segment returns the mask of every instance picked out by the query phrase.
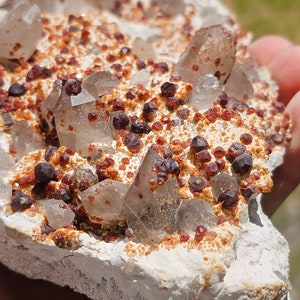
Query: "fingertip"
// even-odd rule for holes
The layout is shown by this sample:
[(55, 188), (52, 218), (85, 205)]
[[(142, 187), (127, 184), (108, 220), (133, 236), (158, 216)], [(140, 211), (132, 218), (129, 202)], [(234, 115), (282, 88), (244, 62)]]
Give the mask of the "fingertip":
[(300, 82), (299, 78), (300, 70), (300, 46), (293, 46), (286, 49), (280, 53), (277, 57), (273, 59), (269, 66), (270, 71), (274, 80), (276, 81), (279, 86), (279, 100), (287, 104), (291, 98), (300, 90)]
[(276, 35), (267, 35), (255, 41), (250, 47), (250, 51), (252, 55), (256, 58), (257, 62), (261, 65), (267, 66), (283, 51), (293, 46), (291, 42), (287, 39), (283, 37)]
[(290, 101), (286, 107), (286, 112), (289, 116), (291, 123), (292, 138), (286, 150), (285, 163), (281, 167), (281, 171), (286, 180), (292, 185), (295, 186), (300, 182), (300, 171), (299, 173), (300, 165), (300, 158), (299, 160), (300, 154), (300, 92), (298, 92)]
[(298, 91), (292, 99), (291, 99), (286, 108), (286, 111), (290, 118), (292, 126), (292, 140), (289, 149), (290, 154), (295, 154), (300, 157), (300, 91)]

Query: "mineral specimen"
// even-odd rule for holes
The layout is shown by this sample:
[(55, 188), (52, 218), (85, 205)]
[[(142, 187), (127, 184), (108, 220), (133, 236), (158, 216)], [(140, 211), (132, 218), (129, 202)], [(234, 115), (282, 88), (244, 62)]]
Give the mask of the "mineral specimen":
[(222, 87), (220, 86), (219, 79), (213, 75), (211, 74), (205, 74), (197, 79), (193, 87), (193, 91), (192, 92), (188, 103), (193, 106), (200, 110), (205, 110), (212, 107), (214, 102), (217, 100), (222, 91)]
[[(272, 188), (271, 172), (281, 161), (290, 137), (289, 125), (282, 105), (276, 99), (276, 90), (266, 71), (257, 67), (248, 50), (248, 38), (217, 0), (139, 1), (64, 1), (28, 0), (23, 2), (8, 1), (8, 6), (1, 8), (3, 29), (16, 28), (11, 18), (3, 25), (3, 18), (15, 16), (24, 26), (17, 26), (16, 34), (24, 30), (24, 46), (29, 40), (34, 51), (18, 61), (6, 57), (5, 64), (0, 67), (0, 164), (0, 259), (4, 264), (31, 277), (42, 278), (77, 289), (94, 299), (268, 299), (284, 299), (288, 292), (288, 245), (261, 211), (259, 196)], [(36, 3), (42, 11), (39, 24), (35, 4), (23, 15), (21, 8), (28, 8), (28, 3)], [(41, 25), (44, 32), (36, 47), (36, 35)], [(9, 46), (13, 55), (19, 53), (20, 45)], [(4, 48), (11, 43), (6, 33), (1, 36), (5, 39)]]
[(75, 215), (73, 211), (70, 208), (64, 201), (55, 199), (48, 199), (45, 201), (39, 201), (38, 204), (39, 205), (45, 210), (47, 220), (49, 225), (55, 229), (66, 226), (71, 225), (74, 219)]
[(217, 219), (214, 213), (210, 204), (204, 200), (200, 199), (189, 199), (183, 201), (178, 214), (178, 231), (182, 233), (188, 233), (192, 232), (195, 228), (198, 223), (208, 228), (214, 228), (217, 223)]
[(0, 53), (0, 57), (11, 59), (20, 59), (27, 60), (33, 54), (36, 49), (37, 43), (42, 36), (42, 30), (40, 20), (40, 11), (38, 6), (29, 4), (24, 1), (19, 2), (14, 1), (10, 1), (11, 3), (3, 8), (0, 8), (1, 12), (0, 15), (0, 26), (1, 30), (0, 41), (1, 46)]
[(160, 157), (156, 152), (150, 150), (145, 157), (142, 163), (134, 181), (124, 199), (124, 212), (126, 216), (128, 227), (133, 230), (134, 239), (139, 242), (149, 243), (158, 242), (168, 233), (172, 233), (177, 230), (177, 226), (178, 210), (182, 201), (176, 191), (177, 186), (176, 181), (171, 175), (168, 178), (163, 184), (153, 189), (151, 187), (151, 183), (157, 175), (153, 174), (153, 169)]
[(116, 76), (111, 73), (107, 71), (100, 71), (88, 76), (84, 78), (82, 85), (83, 88), (86, 89), (96, 100), (100, 96), (108, 93), (119, 84), (119, 80), (116, 77)]
[(43, 143), (42, 144), (42, 139), (40, 135), (30, 126), (26, 120), (20, 120), (15, 123), (11, 128), (12, 143), (17, 150), (16, 151), (16, 157), (19, 161), (22, 157), (30, 152), (41, 148)]
[[(54, 109), (55, 124), (60, 144), (67, 147), (72, 148), (84, 156), (88, 156), (92, 154), (89, 150), (89, 146), (94, 143), (105, 147), (109, 147), (112, 141), (112, 130), (108, 123), (105, 119), (102, 112), (96, 109), (95, 98), (84, 89), (83, 89), (77, 94), (70, 95), (65, 91), (69, 84), (74, 83), (74, 80), (69, 80), (63, 88), (60, 96)], [(90, 114), (93, 114), (93, 118), (89, 119)]]
[(211, 179), (212, 191), (214, 199), (218, 199), (221, 194), (227, 191), (229, 191), (238, 192), (239, 188), (239, 186), (237, 178), (223, 172), (222, 172), (217, 175)]
[(210, 27), (202, 28), (196, 32), (189, 44), (181, 55), (174, 72), (177, 75), (181, 76), (183, 80), (193, 83), (206, 74), (212, 74), (219, 78), (220, 84), (223, 84), (232, 71), (235, 61), (235, 50), (234, 39), (232, 33), (222, 25), (215, 25)]
[(120, 220), (125, 219), (122, 215), (123, 204), (124, 198), (129, 188), (124, 184), (120, 182), (110, 179), (106, 179), (92, 186), (79, 194), (79, 197), (84, 207), (88, 213), (90, 218), (96, 222), (108, 222)]

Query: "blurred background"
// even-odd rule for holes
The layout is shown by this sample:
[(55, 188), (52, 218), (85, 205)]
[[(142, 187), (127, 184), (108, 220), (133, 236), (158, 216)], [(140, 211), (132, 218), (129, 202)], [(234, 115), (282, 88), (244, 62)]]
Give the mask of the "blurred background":
[[(267, 34), (277, 34), (282, 35), (288, 38), (293, 42), (300, 45), (300, 11), (299, 0), (261, 0), (257, 1), (241, 0), (222, 0), (231, 8), (235, 15), (237, 20), (244, 29), (253, 33), (253, 40)], [(272, 218), (273, 223), (278, 230), (284, 235), (289, 243), (291, 252), (290, 255), (290, 280), (293, 287), (291, 294), (292, 300), (300, 299), (300, 185), (294, 192), (277, 211)], [(299, 78), (300, 81), (300, 73)]]
[[(244, 29), (253, 33), (253, 38), (256, 39), (267, 34), (279, 34), (289, 38), (295, 43), (300, 44), (300, 11), (299, 0), (261, 0), (257, 1), (241, 0), (223, 0), (223, 2), (231, 8), (237, 19)], [(0, 299), (5, 300), (29, 300), (42, 299), (87, 300), (85, 296), (73, 292), (66, 288), (61, 288), (45, 282), (26, 279), (22, 276), (9, 271), (4, 267), (0, 265)], [(300, 186), (296, 191), (292, 194), (272, 218), (274, 224), (289, 242), (291, 251), (290, 260), (290, 279), (293, 286), (292, 297), (293, 300), (300, 299)]]

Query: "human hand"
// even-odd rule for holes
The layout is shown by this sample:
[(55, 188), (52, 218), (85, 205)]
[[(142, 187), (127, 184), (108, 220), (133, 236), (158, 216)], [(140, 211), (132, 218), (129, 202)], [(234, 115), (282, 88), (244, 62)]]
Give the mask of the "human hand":
[(257, 60), (260, 65), (267, 66), (271, 73), (273, 78), (279, 84), (279, 100), (286, 104), (286, 112), (290, 117), (292, 125), (292, 139), (286, 153), (284, 164), (275, 170), (273, 178), (274, 182), (274, 187), (271, 193), (264, 195), (262, 203), (263, 209), (267, 215), (271, 216), (280, 205), (297, 186), (300, 182), (300, 46), (295, 46), (285, 38), (277, 36), (266, 36), (253, 43), (250, 50), (252, 54)]

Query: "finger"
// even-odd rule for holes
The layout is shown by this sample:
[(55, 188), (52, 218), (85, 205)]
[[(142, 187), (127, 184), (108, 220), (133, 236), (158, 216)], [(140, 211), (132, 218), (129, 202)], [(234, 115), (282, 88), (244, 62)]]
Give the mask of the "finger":
[(250, 51), (260, 65), (267, 66), (281, 53), (292, 46), (292, 43), (287, 39), (283, 37), (274, 35), (269, 35), (271, 36), (266, 36), (261, 38), (257, 40), (251, 45), (250, 50)]
[(274, 187), (271, 193), (267, 194), (264, 194), (262, 201), (262, 206), (265, 213), (270, 216), (274, 213), (281, 204), (290, 194), (298, 185), (300, 181), (300, 136), (300, 92), (298, 92), (291, 100), (287, 106), (286, 111), (289, 115), (291, 120), (292, 126), (292, 139), (286, 153), (285, 160), (284, 164), (275, 170), (273, 177)]
[(283, 101), (284, 103), (288, 103), (289, 99), (291, 99), (300, 89), (300, 82), (299, 78), (300, 70), (300, 46), (294, 46), (288, 48), (275, 58), (272, 61), (269, 66), (270, 71), (274, 80), (276, 81), (280, 88), (279, 91), (279, 100)]

